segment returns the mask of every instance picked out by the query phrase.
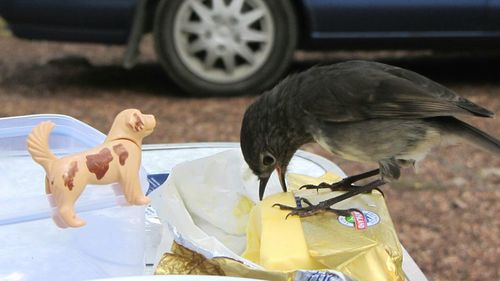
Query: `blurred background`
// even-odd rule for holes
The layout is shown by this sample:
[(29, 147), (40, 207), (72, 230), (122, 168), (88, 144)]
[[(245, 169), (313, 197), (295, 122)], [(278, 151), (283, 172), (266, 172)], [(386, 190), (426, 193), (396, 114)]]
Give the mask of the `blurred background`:
[[(159, 126), (144, 143), (168, 143), (222, 141), (239, 141), (240, 123), (246, 107), (262, 92), (269, 89), (288, 74), (302, 71), (316, 64), (328, 64), (351, 59), (369, 59), (404, 67), (425, 75), (498, 114), (500, 110), (500, 84), (498, 66), (500, 62), (500, 0), (440, 0), (436, 1), (314, 0), (77, 0), (1, 0), (0, 8), (0, 117), (44, 113), (57, 113), (71, 115), (106, 133), (116, 113), (131, 106), (156, 116)], [(500, 280), (500, 159), (469, 146), (439, 147), (421, 163), (416, 171), (405, 170), (401, 180), (384, 188), (389, 208), (401, 241), (430, 280)], [(306, 145), (303, 149), (319, 154), (335, 162), (349, 175), (375, 167), (355, 163), (334, 157), (315, 145)], [(465, 120), (496, 136), (500, 137), (500, 126), (497, 119), (470, 118)]]

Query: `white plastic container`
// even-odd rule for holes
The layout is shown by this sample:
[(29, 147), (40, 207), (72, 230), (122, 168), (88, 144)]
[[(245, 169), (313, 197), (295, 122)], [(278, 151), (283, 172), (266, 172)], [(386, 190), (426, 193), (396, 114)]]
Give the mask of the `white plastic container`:
[[(52, 212), (45, 191), (45, 171), (32, 160), (26, 148), (26, 138), (34, 126), (43, 121), (51, 119), (56, 125), (49, 139), (50, 148), (57, 156), (61, 156), (85, 150), (99, 144), (105, 139), (105, 135), (91, 127), (73, 118), (62, 115), (31, 115), (18, 117), (0, 118), (0, 280), (82, 280), (120, 276), (140, 275), (144, 274), (144, 207), (130, 206), (121, 206), (119, 202), (125, 202), (123, 196), (115, 196), (112, 186), (96, 186), (88, 185), (76, 205), (76, 212), (87, 222), (86, 226), (76, 229), (59, 229), (51, 220)], [(144, 192), (147, 188), (146, 173), (141, 169), (141, 181)]]

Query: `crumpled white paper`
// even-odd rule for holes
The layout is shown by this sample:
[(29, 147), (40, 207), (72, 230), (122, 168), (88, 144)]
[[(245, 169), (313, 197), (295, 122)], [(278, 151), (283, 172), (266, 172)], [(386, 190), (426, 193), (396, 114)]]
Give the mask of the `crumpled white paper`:
[[(150, 195), (153, 207), (164, 224), (163, 240), (157, 254), (158, 260), (162, 254), (169, 251), (173, 238), (182, 245), (202, 254), (209, 258), (220, 256), (232, 258), (253, 266), (260, 267), (240, 257), (246, 246), (246, 227), (249, 215), (238, 211), (242, 200), (252, 204), (258, 201), (258, 179), (251, 171), (245, 162), (239, 149), (232, 149), (208, 157), (182, 163), (174, 167), (167, 181)], [(266, 195), (281, 191), (278, 177), (274, 173), (267, 184)]]

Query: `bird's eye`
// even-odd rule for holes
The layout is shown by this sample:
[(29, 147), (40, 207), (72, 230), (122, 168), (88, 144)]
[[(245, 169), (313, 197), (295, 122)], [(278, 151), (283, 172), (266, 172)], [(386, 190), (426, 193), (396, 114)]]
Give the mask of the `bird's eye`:
[(263, 158), (263, 164), (266, 166), (274, 165), (275, 161), (275, 158), (273, 156), (269, 155), (265, 155)]

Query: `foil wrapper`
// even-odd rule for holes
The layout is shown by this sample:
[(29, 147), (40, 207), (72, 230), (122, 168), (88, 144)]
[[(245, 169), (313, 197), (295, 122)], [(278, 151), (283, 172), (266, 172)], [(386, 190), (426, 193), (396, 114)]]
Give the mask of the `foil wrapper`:
[[(353, 280), (404, 280), (404, 274), (402, 270), (402, 251), (382, 195), (376, 191), (370, 194), (361, 194), (333, 206), (340, 209), (357, 208), (363, 211), (363, 216), (338, 217), (332, 213), (321, 214), (301, 219), (306, 244), (310, 255), (319, 265), (317, 269), (281, 271), (269, 270), (256, 263), (241, 256), (246, 247), (246, 229), (252, 208), (257, 202), (257, 181), (248, 177), (248, 170), (239, 152), (231, 151), (182, 164), (174, 168), (167, 182), (151, 194), (152, 202), (165, 229), (156, 266), (155, 274), (186, 274), (221, 275), (280, 281), (325, 280), (344, 281)], [(294, 174), (288, 174), (288, 186), (296, 196), (302, 196), (314, 203), (342, 194), (323, 190), (297, 190), (301, 185), (338, 181), (341, 177), (328, 173), (318, 178)], [(269, 193), (280, 192), (279, 180), (275, 177), (270, 180)], [(171, 249), (165, 252), (166, 244), (171, 245)]]
[(228, 276), (249, 278), (266, 280), (289, 281), (346, 281), (357, 281), (342, 273), (332, 270), (313, 271), (311, 270), (299, 270), (291, 272), (287, 272), (271, 271), (252, 267), (244, 264), (239, 261), (223, 257), (207, 258), (203, 255), (195, 251), (174, 242), (172, 246), (172, 251), (163, 255), (154, 274), (159, 275), (183, 275), (187, 274), (194, 275), (209, 275)]
[(155, 274), (160, 275), (165, 275), (172, 274), (179, 275), (183, 274), (202, 275), (226, 275), (217, 262), (209, 260), (202, 255), (193, 251), (174, 242), (172, 246), (171, 253), (165, 253), (158, 264)]

